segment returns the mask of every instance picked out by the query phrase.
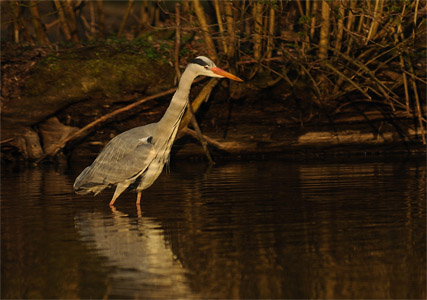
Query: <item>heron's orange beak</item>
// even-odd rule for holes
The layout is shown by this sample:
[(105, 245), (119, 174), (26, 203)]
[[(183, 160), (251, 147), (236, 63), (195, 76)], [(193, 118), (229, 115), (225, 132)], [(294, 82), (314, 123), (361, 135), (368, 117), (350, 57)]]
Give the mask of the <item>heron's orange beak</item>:
[(236, 76), (217, 67), (212, 67), (210, 70), (216, 74), (217, 74), (224, 77), (229, 78), (229, 79), (241, 82), (243, 82), (243, 80)]

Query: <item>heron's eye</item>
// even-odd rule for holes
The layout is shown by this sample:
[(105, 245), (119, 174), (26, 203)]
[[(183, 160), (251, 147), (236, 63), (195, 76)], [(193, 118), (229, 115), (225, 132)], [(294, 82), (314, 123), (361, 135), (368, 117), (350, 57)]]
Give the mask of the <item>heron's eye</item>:
[(207, 70), (209, 70), (209, 67), (210, 66), (206, 65), (203, 67)]

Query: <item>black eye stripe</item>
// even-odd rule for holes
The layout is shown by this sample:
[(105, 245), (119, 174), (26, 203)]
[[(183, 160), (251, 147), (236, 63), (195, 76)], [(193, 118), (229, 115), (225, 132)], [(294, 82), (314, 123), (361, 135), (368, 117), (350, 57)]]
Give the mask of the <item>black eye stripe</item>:
[(203, 60), (198, 58), (193, 59), (190, 63), (197, 64), (198, 64), (202, 66), (206, 66), (209, 64), (207, 63)]

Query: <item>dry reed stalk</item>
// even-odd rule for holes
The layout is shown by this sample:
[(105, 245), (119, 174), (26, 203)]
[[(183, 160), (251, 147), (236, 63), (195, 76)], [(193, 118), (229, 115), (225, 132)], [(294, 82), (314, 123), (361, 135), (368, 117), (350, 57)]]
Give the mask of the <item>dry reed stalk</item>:
[(210, 56), (213, 61), (217, 61), (218, 59), (217, 54), (215, 49), (215, 45), (209, 31), (209, 28), (206, 19), (205, 15), (204, 10), (199, 0), (193, 0), (194, 10), (200, 25), (203, 32), (204, 38), (206, 43), (208, 56)]
[(227, 29), (227, 33), (228, 39), (227, 38), (228, 43), (227, 48), (228, 46), (228, 50), (226, 53), (228, 58), (234, 57), (236, 45), (235, 21), (233, 15), (232, 5), (232, 1), (227, 1), (225, 4), (225, 13)]
[(373, 18), (367, 37), (365, 41), (365, 46), (370, 40), (370, 39), (374, 37), (376, 33), (381, 20), (380, 19), (381, 14), (382, 16), (383, 8), (383, 1), (385, 0), (376, 0), (375, 2), (375, 6), (373, 14)]
[(381, 92), (384, 96), (388, 97), (387, 93), (393, 96), (392, 98), (389, 98), (394, 101), (394, 103), (399, 105), (399, 106), (403, 105), (398, 101), (396, 99), (400, 98), (394, 92), (378, 79), (375, 75), (366, 65), (355, 58), (353, 58), (341, 52), (331, 48), (330, 50), (334, 50), (334, 54), (341, 56), (342, 58), (358, 67), (372, 79), (377, 85)]
[(68, 0), (66, 1), (62, 1), (63, 6), (64, 8), (65, 16), (67, 20), (67, 23), (69, 27), (72, 40), (72, 41), (77, 42), (79, 42), (79, 39), (77, 29), (77, 24), (75, 14), (72, 5), (72, 0)]
[[(224, 53), (228, 53), (227, 43), (224, 34), (224, 29), (221, 12), (220, 6), (218, 0), (215, 0), (213, 1), (218, 25), (219, 32), (222, 44)], [(223, 3), (222, 1), (221, 4)]]
[(105, 16), (104, 11), (103, 0), (97, 0), (96, 4), (97, 4), (98, 25), (99, 30), (98, 30), (100, 38), (103, 38), (105, 35)]
[(415, 99), (416, 114), (419, 125), (419, 128), (421, 132), (422, 141), (425, 146), (426, 144), (426, 138), (425, 123), (425, 119), (422, 114), (421, 106), (417, 88), (416, 81), (415, 77), (413, 76), (414, 72), (413, 65), (412, 67), (412, 62), (408, 58), (408, 62), (409, 70), (411, 75), (411, 79), (412, 87)]
[(20, 7), (18, 2), (14, 1), (10, 0), (12, 1), (9, 1), (9, 5), (11, 8), (13, 15), (13, 29), (14, 35), (13, 33), (15, 43), (19, 43), (20, 39), (20, 28), (19, 24), (20, 14)]
[[(310, 27), (310, 41), (313, 41), (315, 31), (316, 27), (316, 16), (318, 8), (318, 1), (313, 1), (312, 12), (311, 22)], [(307, 2), (309, 2), (308, 0)]]
[[(307, 26), (305, 21), (303, 22), (304, 32), (300, 32), (304, 36), (301, 40), (301, 44), (300, 51), (302, 57), (305, 58), (306, 54), (310, 47), (309, 46), (309, 27)], [(306, 6), (306, 10), (305, 14), (300, 0), (297, 1), (297, 4), (301, 19), (302, 18), (309, 18), (309, 2), (305, 0)], [(264, 31), (267, 32), (267, 30)]]
[[(410, 113), (410, 100), (408, 82), (407, 77), (405, 71), (405, 65), (404, 60), (401, 52), (400, 51), (399, 56), (399, 64), (401, 68), (402, 72), (403, 81), (404, 87), (405, 97), (406, 111), (409, 116)], [(395, 35), (395, 43), (397, 44), (399, 41), (399, 34), (401, 37), (403, 42), (404, 36), (402, 30), (402, 23), (406, 8), (406, 3), (404, 3), (402, 9), (402, 11), (399, 18), (399, 24), (394, 35)]]
[(89, 2), (90, 21), (90, 33), (92, 38), (95, 37), (96, 33), (96, 26), (95, 9), (94, 2), (92, 1)]
[(70, 29), (65, 16), (64, 9), (60, 0), (55, 0), (53, 1), (57, 11), (58, 17), (61, 27), (62, 33), (63, 31), (64, 36), (67, 41), (71, 41), (72, 39)]
[(262, 20), (263, 16), (262, 12), (263, 8), (263, 4), (259, 2), (255, 2), (251, 4), (253, 5), (252, 11), (252, 15), (254, 22), (253, 46), (254, 58), (258, 61), (262, 60), (261, 59), (262, 45), (262, 38), (261, 34), (262, 30)]
[(83, 14), (81, 17), (80, 15), (80, 17), (82, 21), (84, 26), (87, 30), (84, 31), (84, 33), (87, 39), (90, 40), (92, 39), (93, 35), (91, 35), (90, 31), (91, 27), (89, 23)]
[(142, 1), (141, 4), (140, 14), (139, 23), (139, 30), (140, 30), (145, 26), (146, 26), (148, 22), (147, 9), (147, 3), (146, 1)]
[(371, 96), (364, 91), (357, 83), (345, 75), (337, 69), (327, 62), (326, 61), (322, 63), (324, 65), (330, 69), (338, 75), (343, 78), (347, 81), (364, 95), (367, 99), (372, 100)]
[[(292, 54), (283, 47), (280, 49), (282, 50), (284, 54), (286, 54), (289, 59), (294, 63), (300, 67), (302, 71), (301, 73), (305, 73), (309, 78), (313, 84), (313, 86), (317, 94), (319, 100), (320, 99), (322, 98), (322, 93), (318, 84), (309, 71), (300, 60), (296, 59)], [(286, 81), (292, 86), (294, 86), (294, 83), (288, 78)]]
[(176, 3), (175, 6), (175, 10), (176, 16), (175, 14), (176, 24), (176, 35), (175, 33), (176, 38), (175, 45), (174, 58), (175, 64), (174, 62), (176, 75), (176, 80), (175, 84), (178, 83), (181, 76), (181, 73), (179, 67), (179, 53), (181, 36), (180, 29), (180, 3)]
[(402, 72), (403, 81), (404, 87), (405, 99), (406, 111), (409, 116), (410, 114), (410, 100), (409, 93), (408, 82), (407, 77), (405, 71), (405, 67), (404, 60), (402, 54), (400, 54), (399, 57), (399, 62)]
[(271, 59), (273, 50), (274, 43), (274, 39), (273, 39), (275, 32), (275, 10), (273, 6), (271, 5), (269, 10), (268, 25), (268, 31), (267, 44), (266, 51), (267, 55), (267, 59)]
[(306, 20), (307, 20), (305, 24), (305, 42), (307, 49), (307, 51), (309, 51), (311, 47), (310, 46), (310, 34), (311, 28), (310, 23), (308, 20), (310, 20), (311, 14), (311, 8), (310, 1), (306, 1), (305, 4), (306, 4), (305, 7), (306, 14), (305, 12)]
[(356, 31), (359, 36), (364, 25), (365, 18), (365, 14), (363, 9), (362, 12), (360, 16), (359, 15), (359, 19), (357, 29)]
[(18, 32), (16, 32), (16, 28), (14, 27), (15, 32), (14, 33), (15, 42), (18, 34), (18, 42), (22, 40), (26, 41), (30, 43), (33, 43), (34, 41), (29, 32), (27, 26), (28, 28), (28, 23), (25, 16), (24, 17), (23, 11), (21, 8), (21, 3), (17, 0), (10, 0), (10, 4), (12, 5), (12, 9), (14, 16), (14, 23), (16, 20), (16, 23), (18, 27)]
[(300, 14), (300, 16), (304, 16), (305, 15), (303, 10), (302, 5), (300, 0), (298, 0), (296, 1), (298, 9), (298, 10)]
[(330, 27), (330, 9), (329, 5), (326, 0), (322, 0), (321, 13), (322, 20), (320, 32), (319, 48), (319, 52), (318, 56), (322, 61), (322, 59), (326, 60), (328, 57), (328, 52), (330, 33), (329, 35)]
[(345, 11), (344, 7), (341, 2), (339, 9), (339, 17), (337, 27), (337, 33), (335, 39), (335, 47), (339, 52), (341, 49), (342, 41), (343, 37), (344, 27), (344, 21)]
[(348, 39), (348, 45), (346, 51), (347, 56), (350, 52), (353, 40), (353, 36), (350, 33), (355, 20), (355, 15), (354, 17), (353, 11), (355, 10), (357, 2), (356, 0), (351, 0), (350, 4), (350, 8), (348, 13), (348, 17), (347, 21), (346, 28)]

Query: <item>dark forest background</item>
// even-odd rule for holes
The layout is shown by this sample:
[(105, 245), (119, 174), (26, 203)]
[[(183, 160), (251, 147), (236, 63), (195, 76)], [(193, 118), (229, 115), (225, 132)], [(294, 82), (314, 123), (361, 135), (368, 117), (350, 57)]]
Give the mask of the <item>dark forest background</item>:
[[(411, 136), (425, 145), (426, 105), (426, 1), (347, 0), (321, 1), (198, 1), (105, 1), (101, 0), (85, 1), (24, 1), (1, 1), (2, 81), (2, 146), (10, 145), (26, 157), (39, 158), (56, 151), (46, 150), (47, 140), (43, 141), (43, 127), (82, 126), (90, 121), (75, 117), (67, 122), (63, 112), (64, 108), (88, 98), (118, 98), (131, 100), (146, 95), (154, 95), (174, 86), (187, 62), (198, 55), (206, 55), (217, 63), (245, 80), (244, 84), (230, 84), (225, 87), (230, 99), (251, 99), (272, 91), (275, 107), (289, 108), (285, 119), (302, 127), (320, 120), (329, 120), (350, 111), (370, 125), (377, 134), (382, 135), (385, 122), (403, 138)], [(35, 151), (30, 149), (28, 142), (38, 138), (41, 149)], [(152, 66), (142, 75), (140, 66), (147, 66), (147, 60)], [(67, 94), (58, 88), (51, 88), (56, 84), (67, 87)], [(82, 81), (92, 72), (95, 78)], [(210, 82), (211, 91), (219, 82)], [(57, 114), (58, 120), (45, 122)], [(406, 125), (401, 125), (395, 120), (403, 120)], [(97, 83), (98, 78), (104, 79), (104, 83)], [(28, 134), (28, 130), (35, 131), (36, 135)], [(80, 85), (71, 89), (77, 81)], [(372, 123), (379, 118), (381, 123)]]

